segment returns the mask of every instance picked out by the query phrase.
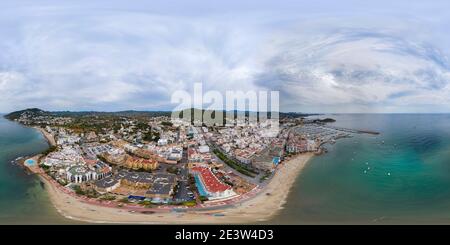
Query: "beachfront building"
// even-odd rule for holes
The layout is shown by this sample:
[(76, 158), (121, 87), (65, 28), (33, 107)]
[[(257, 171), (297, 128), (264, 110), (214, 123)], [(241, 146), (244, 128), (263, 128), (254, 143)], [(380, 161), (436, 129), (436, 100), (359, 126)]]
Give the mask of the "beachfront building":
[(85, 166), (79, 165), (75, 166), (74, 166), (67, 169), (67, 180), (70, 182), (76, 183), (80, 183), (88, 181), (92, 179), (93, 179), (93, 172)]
[(286, 151), (289, 153), (300, 153), (307, 152), (308, 148), (307, 146), (307, 142), (305, 139), (301, 139), (303, 138), (297, 136), (291, 135), (286, 146)]
[(77, 165), (69, 167), (66, 170), (66, 177), (67, 181), (74, 183), (82, 183), (84, 182), (98, 180), (111, 176), (111, 170), (113, 169), (106, 164), (102, 162), (97, 162), (96, 164), (92, 166), (86, 165)]
[(81, 149), (79, 147), (75, 146), (69, 146), (65, 145), (58, 151), (52, 152), (46, 156), (43, 162), (43, 164), (49, 167), (65, 168), (74, 164), (83, 164), (84, 162), (82, 155)]
[(159, 174), (154, 174), (153, 177), (153, 181), (150, 188), (148, 190), (145, 195), (148, 198), (152, 198), (153, 203), (154, 202), (168, 202), (172, 197), (174, 188), (177, 182), (176, 180), (176, 176), (172, 174), (166, 174), (161, 173)]
[(232, 197), (236, 195), (231, 186), (223, 183), (213, 174), (209, 168), (205, 167), (194, 167), (189, 170), (194, 176), (198, 190), (200, 195), (208, 197), (210, 200), (223, 199)]
[(311, 152), (314, 151), (316, 151), (318, 149), (318, 145), (316, 141), (314, 140), (308, 139), (307, 142), (307, 150)]
[(103, 193), (109, 192), (113, 192), (124, 184), (124, 185), (127, 183), (122, 183), (122, 180), (131, 173), (125, 170), (122, 170), (117, 173), (108, 177), (94, 182), (94, 187), (98, 192)]
[(177, 183), (176, 175), (167, 173), (159, 173), (155, 174), (144, 172), (130, 172), (123, 170), (116, 175), (94, 182), (95, 189), (100, 193), (113, 192), (120, 187), (122, 191), (135, 197), (139, 197), (140, 199), (151, 198), (153, 202), (166, 203), (171, 199), (174, 192), (174, 188)]
[(289, 153), (300, 153), (317, 151), (318, 147), (318, 143), (314, 140), (310, 139), (303, 139), (301, 136), (291, 135), (286, 146), (286, 151)]
[(100, 180), (97, 180), (94, 184), (95, 189), (100, 193), (105, 193), (112, 192), (119, 187), (120, 187), (120, 179), (119, 179), (115, 177), (111, 176)]
[(121, 183), (123, 186), (127, 186), (131, 188), (144, 189), (149, 189), (153, 181), (153, 177), (151, 173), (143, 172), (130, 172), (123, 176), (122, 180), (121, 178)]

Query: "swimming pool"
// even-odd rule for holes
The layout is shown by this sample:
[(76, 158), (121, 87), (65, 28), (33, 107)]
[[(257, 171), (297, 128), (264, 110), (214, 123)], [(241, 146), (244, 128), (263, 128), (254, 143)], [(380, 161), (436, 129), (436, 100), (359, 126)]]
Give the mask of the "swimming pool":
[(32, 166), (36, 164), (35, 160), (31, 159), (27, 159), (25, 162), (25, 165), (30, 166)]
[(280, 161), (280, 157), (274, 157), (272, 161), (275, 166), (278, 165)]
[(196, 184), (196, 186), (201, 197), (202, 196), (208, 197), (208, 195), (199, 177), (198, 178), (198, 174), (195, 174), (194, 176)]

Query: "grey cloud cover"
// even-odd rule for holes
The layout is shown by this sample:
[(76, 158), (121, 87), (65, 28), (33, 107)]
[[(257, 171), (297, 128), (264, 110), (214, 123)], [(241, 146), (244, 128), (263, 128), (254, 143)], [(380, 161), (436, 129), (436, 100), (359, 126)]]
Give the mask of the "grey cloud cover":
[(276, 1), (249, 1), (242, 4), (237, 1), (137, 1), (133, 4), (127, 4), (122, 1), (42, 1), (1, 2), (0, 19), (0, 111), (6, 112), (27, 107), (39, 107), (51, 110), (120, 110), (133, 109), (146, 110), (171, 109), (177, 105), (170, 104), (170, 94), (179, 89), (192, 90), (194, 82), (203, 82), (205, 90), (212, 89), (223, 91), (232, 89), (249, 90), (279, 90), (281, 94), (281, 110), (286, 111), (325, 112), (450, 112), (450, 66), (447, 56), (450, 50), (448, 33), (443, 32), (450, 16), (443, 9), (450, 7), (445, 1), (431, 3), (398, 1), (394, 3), (375, 1), (363, 5), (353, 1), (309, 3), (305, 1), (287, 1), (283, 4)]

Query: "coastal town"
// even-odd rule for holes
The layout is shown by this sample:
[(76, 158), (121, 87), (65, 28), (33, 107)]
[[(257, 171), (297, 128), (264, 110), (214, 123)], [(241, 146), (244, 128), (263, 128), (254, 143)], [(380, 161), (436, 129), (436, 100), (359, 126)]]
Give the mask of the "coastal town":
[(350, 137), (352, 133), (343, 129), (327, 126), (331, 119), (323, 120), (312, 120), (302, 117), (282, 118), (278, 132), (271, 132), (269, 124), (263, 121), (253, 124), (241, 124), (237, 123), (225, 126), (195, 126), (191, 122), (176, 120), (165, 115), (150, 116), (110, 114), (106, 115), (90, 114), (84, 115), (54, 114), (34, 109), (14, 114), (9, 119), (24, 125), (36, 128), (45, 136), (50, 146), (48, 150), (36, 156), (24, 160), (23, 165), (41, 177), (54, 188), (83, 202), (104, 207), (119, 208), (132, 212), (149, 213), (160, 211), (212, 210), (235, 206), (262, 193), (281, 167), (290, 160), (304, 154), (321, 154), (324, 150), (323, 144), (333, 143), (339, 138)]

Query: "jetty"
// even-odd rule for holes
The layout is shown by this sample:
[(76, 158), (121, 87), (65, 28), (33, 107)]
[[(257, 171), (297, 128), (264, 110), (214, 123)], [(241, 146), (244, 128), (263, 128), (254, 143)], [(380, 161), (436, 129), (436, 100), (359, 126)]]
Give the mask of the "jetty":
[(364, 130), (352, 129), (340, 127), (333, 126), (327, 125), (323, 127), (325, 127), (336, 130), (349, 133), (367, 134), (376, 135), (380, 134), (379, 132), (370, 130)]

